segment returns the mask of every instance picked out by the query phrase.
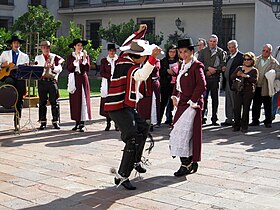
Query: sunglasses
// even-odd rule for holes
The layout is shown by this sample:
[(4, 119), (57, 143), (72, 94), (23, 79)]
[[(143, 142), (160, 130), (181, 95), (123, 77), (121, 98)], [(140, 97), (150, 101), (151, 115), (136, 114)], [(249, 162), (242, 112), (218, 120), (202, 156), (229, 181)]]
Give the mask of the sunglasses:
[(247, 61), (251, 61), (253, 59), (249, 58), (245, 58), (242, 60)]

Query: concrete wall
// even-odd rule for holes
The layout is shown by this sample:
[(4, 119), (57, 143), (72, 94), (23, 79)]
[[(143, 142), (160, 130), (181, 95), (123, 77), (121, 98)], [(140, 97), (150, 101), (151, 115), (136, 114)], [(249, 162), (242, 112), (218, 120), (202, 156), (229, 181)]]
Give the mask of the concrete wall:
[(262, 48), (265, 43), (271, 43), (275, 50), (275, 48), (280, 45), (280, 20), (276, 19), (273, 13), (272, 12), (271, 7), (269, 7), (262, 3), (258, 1), (256, 1), (256, 7), (255, 24), (255, 28), (254, 35), (255, 33), (254, 44), (254, 50), (258, 56), (261, 52)]
[[(172, 8), (168, 9), (148, 10), (143, 11), (139, 10), (119, 11), (120, 12), (111, 11), (109, 16), (107, 12), (100, 12), (81, 14), (75, 14), (73, 19), (76, 23), (86, 25), (86, 20), (102, 20), (102, 26), (106, 27), (109, 21), (115, 24), (126, 22), (131, 18), (136, 22), (136, 18), (155, 17), (155, 33), (158, 34), (163, 31), (164, 35), (164, 40), (161, 47), (163, 47), (167, 39), (169, 34), (173, 34), (177, 28), (175, 25), (175, 20), (179, 17), (185, 30), (185, 34), (190, 37), (195, 41), (200, 37), (207, 39), (212, 32), (212, 7), (188, 7), (183, 8)], [(253, 5), (249, 5), (241, 7), (231, 7), (227, 6), (223, 8), (223, 14), (236, 14), (236, 38), (239, 43), (241, 51), (245, 51), (254, 50), (254, 21), (255, 11)], [(102, 56), (106, 55), (106, 50), (102, 50)], [(103, 42), (104, 49), (107, 44)]]

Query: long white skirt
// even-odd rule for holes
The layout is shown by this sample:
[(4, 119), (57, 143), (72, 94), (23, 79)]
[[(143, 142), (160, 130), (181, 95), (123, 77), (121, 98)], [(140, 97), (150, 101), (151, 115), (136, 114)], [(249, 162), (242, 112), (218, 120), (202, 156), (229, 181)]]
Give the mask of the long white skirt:
[(151, 125), (153, 125), (157, 124), (157, 111), (156, 96), (154, 92), (152, 94), (152, 101), (151, 116)]
[(87, 104), (86, 100), (86, 96), (83, 85), (82, 88), (82, 97), (81, 112), (81, 121), (88, 121), (89, 119)]
[(187, 157), (192, 156), (192, 144), (193, 128), (193, 124), (196, 113), (195, 109), (191, 107), (188, 107), (182, 114), (175, 124), (174, 125), (172, 130), (170, 134), (170, 139), (169, 144), (171, 155), (172, 156)]

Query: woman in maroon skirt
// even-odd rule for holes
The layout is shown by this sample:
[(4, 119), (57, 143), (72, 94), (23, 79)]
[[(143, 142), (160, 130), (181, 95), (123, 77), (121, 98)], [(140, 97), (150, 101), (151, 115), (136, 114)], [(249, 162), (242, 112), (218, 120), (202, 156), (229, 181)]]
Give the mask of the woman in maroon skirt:
[[(116, 49), (115, 44), (108, 44), (107, 47), (108, 52), (108, 56), (104, 58), (101, 59), (100, 70), (100, 75), (102, 78), (101, 86), (100, 90), (101, 92), (100, 111), (100, 115), (106, 117), (107, 125), (105, 129), (105, 131), (109, 131), (111, 126), (111, 119), (108, 114), (109, 113), (104, 111), (104, 106), (108, 92), (109, 84), (114, 72), (115, 67), (115, 63), (118, 58), (118, 57), (116, 54)], [(115, 130), (118, 130), (117, 126), (115, 124)]]
[(206, 88), (206, 83), (204, 75), (204, 65), (194, 57), (194, 45), (192, 39), (190, 38), (178, 41), (178, 47), (179, 55), (183, 62), (181, 64), (172, 96), (173, 105), (178, 108), (175, 114), (173, 128), (170, 134), (170, 149), (172, 157), (178, 156), (180, 157), (181, 163), (179, 170), (174, 173), (174, 176), (183, 176), (197, 171), (198, 166), (197, 162), (201, 160), (202, 130), (202, 124), (201, 119), (203, 103), (203, 97), (202, 95)]
[[(76, 131), (84, 132), (84, 122), (91, 119), (90, 93), (90, 87), (88, 78), (87, 73), (90, 69), (90, 59), (85, 50), (83, 50), (83, 46), (87, 44), (87, 41), (80, 39), (75, 39), (69, 46), (69, 48), (74, 48), (74, 52), (66, 58), (66, 69), (70, 72), (69, 76), (68, 87), (70, 102), (71, 119), (76, 121), (76, 126), (71, 130)], [(71, 89), (69, 92), (69, 87)]]

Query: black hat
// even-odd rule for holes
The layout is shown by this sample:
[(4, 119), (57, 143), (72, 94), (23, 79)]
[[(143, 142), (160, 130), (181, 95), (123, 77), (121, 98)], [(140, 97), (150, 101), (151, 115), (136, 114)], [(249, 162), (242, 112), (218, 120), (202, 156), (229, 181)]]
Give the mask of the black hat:
[(113, 49), (116, 50), (116, 48), (115, 44), (111, 43), (110, 42), (107, 46), (107, 50)]
[(183, 48), (194, 47), (197, 45), (194, 45), (193, 40), (190, 38), (185, 38), (187, 39), (178, 40), (178, 44), (177, 48)]
[(88, 41), (84, 40), (83, 40), (80, 38), (76, 39), (74, 39), (72, 43), (67, 46), (70, 48), (74, 48), (75, 45), (79, 43), (82, 43), (83, 46), (87, 45)]
[(12, 38), (6, 41), (7, 44), (10, 44), (14, 41), (19, 41), (20, 43), (20, 44), (24, 42), (24, 40), (19, 38), (17, 35), (13, 35)]

